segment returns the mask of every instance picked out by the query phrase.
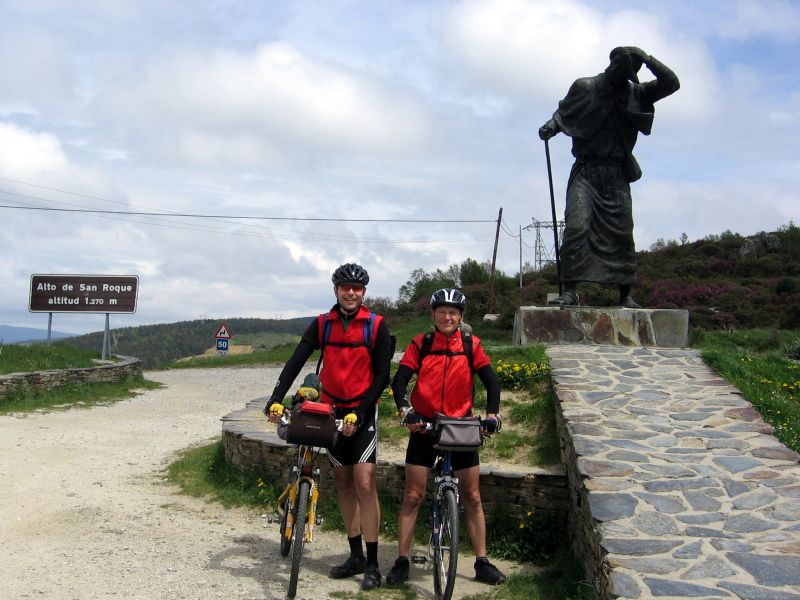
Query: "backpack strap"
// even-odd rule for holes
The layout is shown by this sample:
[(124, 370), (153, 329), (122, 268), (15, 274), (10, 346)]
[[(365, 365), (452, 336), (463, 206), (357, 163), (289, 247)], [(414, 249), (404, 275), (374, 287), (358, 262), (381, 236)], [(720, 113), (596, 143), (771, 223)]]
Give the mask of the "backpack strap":
[(462, 331), (462, 341), (465, 353), (467, 357), (470, 370), (474, 372), (473, 349), (473, 338), (471, 333)]
[[(316, 372), (319, 374), (323, 356), (324, 349), (327, 344), (330, 337), (332, 322), (329, 317), (329, 313), (325, 313), (321, 318), (318, 329), (320, 345), (320, 357), (317, 364)], [(364, 323), (363, 331), (364, 341), (363, 345), (366, 346), (370, 356), (373, 351), (375, 343), (375, 337), (374, 333), (376, 325), (381, 317), (374, 312), (370, 312), (369, 317)], [(343, 344), (349, 346), (353, 344)]]
[(369, 319), (364, 324), (364, 342), (367, 347), (371, 355), (374, 348), (375, 340), (374, 332), (378, 315), (373, 312), (370, 312)]
[(419, 362), (420, 368), (426, 356), (429, 355), (432, 347), (434, 334), (432, 331), (424, 334), (420, 348), (419, 357)]
[(328, 312), (318, 318), (318, 334), (320, 345), (320, 354), (316, 368), (316, 374), (319, 375), (323, 357), (324, 346), (326, 345), (330, 335), (330, 331), (332, 323), (330, 322)]
[[(467, 358), (470, 370), (474, 372), (473, 351), (473, 339), (471, 333), (462, 331), (461, 333), (464, 352)], [(433, 344), (434, 332), (430, 330), (430, 332), (425, 333), (420, 346), (419, 359), (419, 365), (421, 366), (424, 359), (431, 353), (431, 349)], [(446, 354), (449, 352), (443, 351), (437, 351), (436, 354)]]

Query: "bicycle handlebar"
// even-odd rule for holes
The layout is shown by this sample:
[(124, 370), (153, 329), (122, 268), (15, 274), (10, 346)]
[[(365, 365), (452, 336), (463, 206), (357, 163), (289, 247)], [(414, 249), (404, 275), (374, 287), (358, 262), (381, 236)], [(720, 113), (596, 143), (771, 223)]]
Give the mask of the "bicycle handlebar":
[[(284, 412), (279, 422), (279, 426), (280, 425), (288, 426), (291, 421), (291, 414), (292, 416), (291, 409), (285, 408)], [(335, 423), (337, 431), (341, 433), (343, 429), (344, 423), (343, 419), (335, 419)]]
[[(401, 421), (401, 425), (410, 425), (418, 423), (424, 424), (423, 430), (427, 431), (432, 431), (435, 426), (434, 421), (427, 418), (413, 411), (413, 409), (406, 412)], [(480, 424), (484, 434), (491, 435), (500, 431), (502, 422), (498, 414), (497, 420), (492, 418), (486, 419), (481, 419)]]

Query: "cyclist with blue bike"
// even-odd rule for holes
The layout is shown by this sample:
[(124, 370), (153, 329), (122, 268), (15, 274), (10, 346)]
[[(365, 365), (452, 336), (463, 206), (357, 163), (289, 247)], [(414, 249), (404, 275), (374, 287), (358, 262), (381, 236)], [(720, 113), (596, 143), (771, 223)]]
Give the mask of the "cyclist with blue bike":
[[(430, 301), (434, 330), (414, 337), (406, 349), (391, 385), (397, 407), (410, 433), (405, 462), (406, 485), (398, 520), (399, 556), (386, 578), (387, 584), (397, 584), (408, 580), (410, 571), (410, 551), (418, 513), (425, 497), (428, 479), (437, 455), (433, 437), (426, 428), (426, 422), (432, 421), (437, 413), (450, 417), (464, 417), (472, 414), (474, 395), (474, 375), (479, 377), (487, 392), (486, 421), (499, 423), (500, 386), (479, 338), (460, 328), (467, 299), (461, 291), (454, 289), (440, 289), (433, 294)], [(479, 486), (479, 451), (452, 453), (452, 466), (458, 478), (460, 495), (464, 505), (467, 529), (476, 555), (475, 568), (476, 580), (495, 585), (505, 581), (505, 575), (486, 559), (486, 527)], [(416, 374), (417, 379), (408, 403), (407, 390), (411, 377)]]

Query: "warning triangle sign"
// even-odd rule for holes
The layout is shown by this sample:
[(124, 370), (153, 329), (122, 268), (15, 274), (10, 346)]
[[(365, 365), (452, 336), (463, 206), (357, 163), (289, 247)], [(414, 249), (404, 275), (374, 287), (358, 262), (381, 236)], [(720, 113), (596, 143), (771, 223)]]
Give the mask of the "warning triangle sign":
[(226, 324), (222, 323), (219, 327), (214, 337), (218, 339), (222, 338), (223, 339), (229, 339), (232, 337), (230, 333)]

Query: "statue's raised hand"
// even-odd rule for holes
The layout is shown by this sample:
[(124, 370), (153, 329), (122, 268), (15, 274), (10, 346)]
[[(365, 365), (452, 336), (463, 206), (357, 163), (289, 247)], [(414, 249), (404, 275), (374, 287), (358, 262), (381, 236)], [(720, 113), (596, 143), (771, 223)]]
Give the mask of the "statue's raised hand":
[(645, 52), (640, 48), (632, 46), (625, 47), (629, 53), (634, 71), (636, 73), (642, 64), (647, 65), (650, 59), (650, 55)]

